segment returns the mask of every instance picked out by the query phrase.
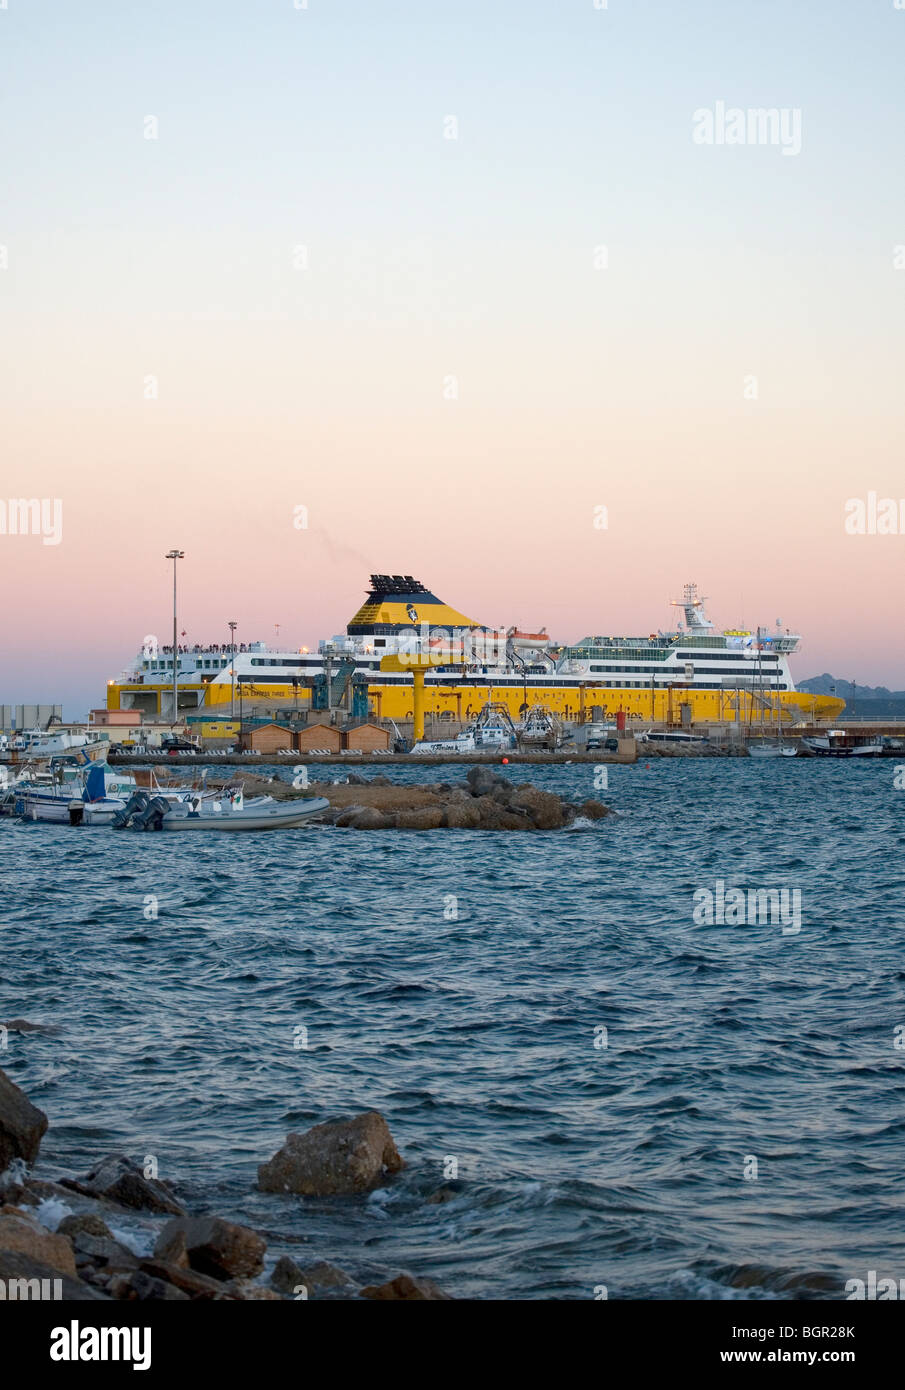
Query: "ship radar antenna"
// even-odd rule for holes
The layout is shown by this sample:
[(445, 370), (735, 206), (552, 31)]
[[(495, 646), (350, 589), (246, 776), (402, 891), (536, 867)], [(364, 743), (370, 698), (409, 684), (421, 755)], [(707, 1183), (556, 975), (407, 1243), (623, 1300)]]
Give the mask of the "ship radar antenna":
[(672, 600), (670, 605), (684, 609), (686, 627), (690, 630), (712, 630), (714, 625), (706, 615), (704, 608), (705, 596), (699, 596), (696, 583), (685, 583), (683, 591), (683, 597), (681, 601)]

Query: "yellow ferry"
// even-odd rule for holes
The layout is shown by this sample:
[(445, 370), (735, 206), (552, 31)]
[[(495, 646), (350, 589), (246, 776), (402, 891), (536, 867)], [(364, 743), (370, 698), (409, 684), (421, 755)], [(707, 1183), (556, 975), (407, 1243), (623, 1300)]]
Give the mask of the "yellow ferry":
[[(458, 723), (473, 719), (487, 702), (502, 703), (516, 720), (540, 704), (565, 721), (588, 718), (595, 705), (610, 719), (622, 710), (630, 721), (673, 725), (736, 722), (833, 722), (845, 707), (842, 699), (797, 691), (787, 663), (801, 638), (785, 630), (715, 630), (694, 584), (687, 584), (680, 604), (685, 619), (673, 631), (637, 636), (591, 635), (572, 645), (556, 645), (546, 633), (487, 628), (446, 604), (410, 575), (374, 574), (364, 602), (341, 635), (320, 642), (317, 653), (256, 643), (180, 646), (175, 654), (179, 717), (209, 713), (212, 719), (281, 705), (289, 711), (345, 709), (353, 714), (404, 721), (415, 716), (416, 666), (423, 681), (423, 712)], [(137, 710), (152, 718), (173, 718), (174, 651), (149, 640), (127, 671), (107, 685), (107, 708)]]

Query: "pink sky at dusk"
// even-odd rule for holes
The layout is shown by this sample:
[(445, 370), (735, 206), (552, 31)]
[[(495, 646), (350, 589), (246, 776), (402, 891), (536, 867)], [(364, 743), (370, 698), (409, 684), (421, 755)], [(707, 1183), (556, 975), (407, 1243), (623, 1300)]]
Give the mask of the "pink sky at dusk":
[[(769, 3), (784, 44), (746, 47), (710, 27), (708, 5), (658, 6), (654, 31), (618, 8), (552, 20), (550, 6), (513, 6), (513, 26), (494, 27), (474, 5), (419, 29), (407, 4), (392, 5), (380, 23), (365, 6), (256, 20), (246, 6), (199, 4), (193, 17), (165, 4), (144, 35), (106, 27), (97, 12), (62, 20), (4, 13), (6, 87), (0, 111), (14, 131), (0, 233), (9, 264), (0, 274), (1, 498), (61, 498), (63, 542), (0, 534), (4, 603), (0, 702), (63, 700), (72, 715), (96, 704), (148, 632), (168, 639), (172, 546), (182, 548), (180, 622), (190, 641), (226, 640), (231, 617), (241, 639), (309, 645), (346, 627), (374, 571), (409, 572), (476, 621), (546, 628), (562, 641), (597, 633), (648, 633), (675, 620), (667, 602), (696, 580), (718, 625), (782, 623), (804, 634), (795, 679), (821, 673), (905, 689), (900, 611), (905, 535), (847, 535), (845, 501), (869, 493), (904, 498), (901, 372), (905, 194), (891, 187), (883, 157), (904, 135), (895, 64), (878, 61), (868, 89), (825, 85), (819, 59), (845, 50), (856, 66), (905, 35), (905, 14), (859, 21), (833, 3), (820, 31)], [(690, 137), (693, 110), (732, 97), (802, 107), (803, 150), (698, 148)], [(160, 113), (160, 138), (142, 138), (146, 113)], [(443, 139), (446, 113), (458, 114), (459, 139)], [(308, 530), (292, 527), (297, 505), (308, 507)], [(608, 530), (592, 526), (597, 506), (608, 508)]]

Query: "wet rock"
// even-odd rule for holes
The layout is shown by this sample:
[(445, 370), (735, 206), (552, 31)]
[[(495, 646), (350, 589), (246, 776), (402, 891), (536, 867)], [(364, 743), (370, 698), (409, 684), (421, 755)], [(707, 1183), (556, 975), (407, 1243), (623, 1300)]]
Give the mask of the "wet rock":
[(111, 1155), (104, 1159), (86, 1175), (75, 1183), (67, 1181), (65, 1185), (87, 1194), (101, 1197), (132, 1209), (147, 1210), (176, 1215), (184, 1215), (184, 1209), (174, 1196), (168, 1185), (160, 1180), (146, 1178), (139, 1166), (123, 1155)]
[(297, 1297), (297, 1292), (303, 1285), (308, 1288), (303, 1270), (294, 1260), (287, 1256), (281, 1256), (277, 1261), (271, 1274), (270, 1282), (272, 1287), (284, 1296), (292, 1298)]
[(716, 1282), (728, 1284), (732, 1288), (742, 1289), (761, 1288), (774, 1291), (801, 1293), (814, 1292), (839, 1293), (839, 1278), (823, 1272), (808, 1272), (792, 1271), (762, 1264), (746, 1264), (738, 1266), (727, 1265), (716, 1268), (711, 1276)]
[(490, 768), (482, 765), (477, 765), (470, 768), (466, 776), (466, 781), (474, 796), (490, 795), (498, 783), (503, 779)]
[(55, 1281), (60, 1281), (61, 1298), (67, 1301), (92, 1301), (105, 1300), (107, 1295), (79, 1278), (63, 1273), (58, 1269), (21, 1252), (0, 1249), (0, 1278), (6, 1286), (7, 1299), (11, 1299), (13, 1295), (11, 1286), (13, 1281), (27, 1281), (26, 1287), (17, 1286), (15, 1298), (34, 1300), (41, 1296), (41, 1282), (48, 1279), (51, 1299), (55, 1292)]
[(41, 1203), (24, 1184), (12, 1180), (10, 1170), (2, 1176), (7, 1180), (0, 1184), (0, 1194), (5, 1202), (16, 1208), (27, 1206), (37, 1206)]
[(57, 1228), (57, 1233), (67, 1236), (74, 1240), (76, 1236), (83, 1233), (93, 1236), (112, 1240), (113, 1236), (111, 1231), (104, 1221), (94, 1213), (69, 1214), (61, 1220)]
[(24, 1185), (27, 1196), (26, 1200), (31, 1204), (38, 1205), (42, 1201), (54, 1199), (69, 1203), (72, 1198), (71, 1188), (66, 1187), (59, 1183), (28, 1177)]
[(165, 1280), (152, 1276), (140, 1268), (128, 1273), (115, 1275), (110, 1282), (109, 1289), (114, 1298), (125, 1301), (188, 1301), (190, 1295)]
[(80, 1231), (72, 1238), (77, 1268), (82, 1269), (90, 1265), (99, 1271), (126, 1271), (139, 1268), (139, 1261), (132, 1251), (112, 1237), (98, 1236), (85, 1231)]
[(341, 824), (357, 830), (372, 830), (393, 828), (396, 823), (396, 818), (380, 811), (374, 807), (368, 806), (366, 807), (353, 808), (352, 812), (343, 813), (342, 820), (337, 819), (336, 824)]
[(513, 798), (512, 806), (526, 810), (536, 828), (542, 830), (560, 829), (564, 823), (563, 804), (559, 797), (551, 793), (545, 792), (529, 785), (519, 787)]
[(302, 1280), (311, 1292), (321, 1288), (340, 1287), (353, 1283), (348, 1275), (342, 1270), (329, 1262), (321, 1261), (304, 1269)]
[(250, 1228), (216, 1217), (180, 1218), (167, 1224), (154, 1247), (154, 1256), (177, 1266), (186, 1255), (192, 1269), (216, 1279), (252, 1278), (262, 1270), (266, 1243), (260, 1235)]
[(602, 819), (610, 814), (610, 808), (604, 804), (594, 799), (589, 799), (576, 808), (577, 815), (587, 819), (594, 820)]
[(432, 807), (428, 806), (398, 811), (395, 820), (396, 828), (408, 830), (427, 830), (439, 828), (445, 824), (445, 813), (442, 807)]
[(840, 1283), (839, 1278), (823, 1271), (788, 1272), (775, 1282), (776, 1289), (780, 1291), (809, 1292), (823, 1292), (838, 1295)]
[(447, 827), (454, 829), (474, 829), (479, 827), (481, 823), (481, 813), (471, 797), (467, 796), (460, 801), (452, 801), (447, 810)]
[(282, 1301), (281, 1295), (274, 1289), (266, 1286), (249, 1283), (245, 1281), (237, 1280), (227, 1286), (230, 1295), (237, 1300), (246, 1301)]
[(0, 1070), (0, 1173), (15, 1159), (19, 1158), (30, 1164), (37, 1158), (41, 1140), (48, 1126), (47, 1116), (30, 1102), (24, 1092), (10, 1080), (6, 1073)]
[(454, 1199), (459, 1193), (451, 1187), (446, 1186), (437, 1190), (426, 1198), (426, 1204), (443, 1204)]
[(396, 1173), (405, 1166), (397, 1150), (385, 1120), (378, 1112), (371, 1111), (347, 1120), (328, 1122), (315, 1126), (303, 1134), (289, 1134), (284, 1145), (270, 1161), (258, 1167), (258, 1186), (262, 1191), (320, 1195), (348, 1194), (370, 1190), (382, 1182), (386, 1173)]
[(24, 1019), (19, 1018), (0, 1023), (0, 1027), (5, 1027), (9, 1033), (25, 1034), (35, 1032), (48, 1036), (57, 1036), (60, 1030), (56, 1026), (37, 1023), (32, 1023)]
[(491, 795), (487, 795), (475, 799), (472, 803), (479, 813), (479, 827), (483, 830), (500, 830), (511, 829), (523, 831), (533, 829), (533, 824), (526, 813), (519, 814), (513, 809), (508, 809)]
[(339, 828), (345, 828), (351, 826), (354, 820), (366, 810), (371, 808), (366, 808), (362, 805), (355, 803), (342, 809), (336, 814), (333, 820), (333, 824)]
[(391, 1301), (449, 1300), (453, 1297), (444, 1291), (432, 1280), (425, 1277), (414, 1278), (404, 1273), (379, 1286), (370, 1285), (361, 1289), (361, 1297), (373, 1300)]
[(227, 1286), (220, 1280), (183, 1266), (171, 1263), (161, 1259), (154, 1258), (140, 1260), (140, 1269), (152, 1277), (162, 1280), (173, 1285), (184, 1292), (192, 1299), (212, 1300), (225, 1298)]
[(180, 1222), (170, 1222), (164, 1229), (158, 1237), (154, 1246), (154, 1253), (155, 1257), (177, 1267), (188, 1269), (190, 1265), (185, 1225)]
[(51, 1233), (30, 1215), (7, 1207), (0, 1216), (0, 1250), (19, 1253), (53, 1268), (57, 1271), (74, 1277), (76, 1273), (76, 1263), (72, 1245), (65, 1235)]

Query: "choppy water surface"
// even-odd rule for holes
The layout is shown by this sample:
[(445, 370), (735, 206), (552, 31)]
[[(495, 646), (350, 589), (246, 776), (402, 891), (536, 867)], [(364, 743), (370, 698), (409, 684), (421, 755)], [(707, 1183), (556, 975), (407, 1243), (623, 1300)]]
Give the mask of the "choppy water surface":
[[(842, 1296), (847, 1278), (905, 1274), (901, 1152), (905, 1135), (905, 1052), (895, 1049), (896, 1027), (905, 1023), (904, 793), (894, 791), (892, 763), (665, 759), (610, 769), (606, 799), (620, 815), (564, 833), (359, 832), (312, 828), (238, 837), (161, 836), (0, 823), (0, 1020), (18, 1016), (56, 1026), (56, 1036), (11, 1034), (0, 1064), (51, 1117), (38, 1172), (80, 1172), (109, 1150), (153, 1156), (189, 1206), (246, 1221), (270, 1233), (270, 1253), (332, 1259), (362, 1279), (408, 1270), (433, 1276), (459, 1297), (589, 1297), (603, 1283), (612, 1297)], [(409, 1168), (371, 1198), (314, 1201), (255, 1192), (256, 1169), (292, 1130), (370, 1107), (383, 1111)], [(779, 925), (705, 925), (693, 921), (693, 894), (720, 881), (740, 887), (787, 887), (801, 892), (801, 932), (784, 934)], [(580, 799), (595, 793), (589, 766), (511, 769), (510, 775)], [(435, 780), (443, 773), (392, 768), (393, 780)], [(150, 894), (159, 900), (157, 921), (143, 915)], [(458, 1160), (458, 1181), (443, 1176), (447, 1158)], [(757, 1158), (758, 1178), (745, 1180), (746, 1158)]]

